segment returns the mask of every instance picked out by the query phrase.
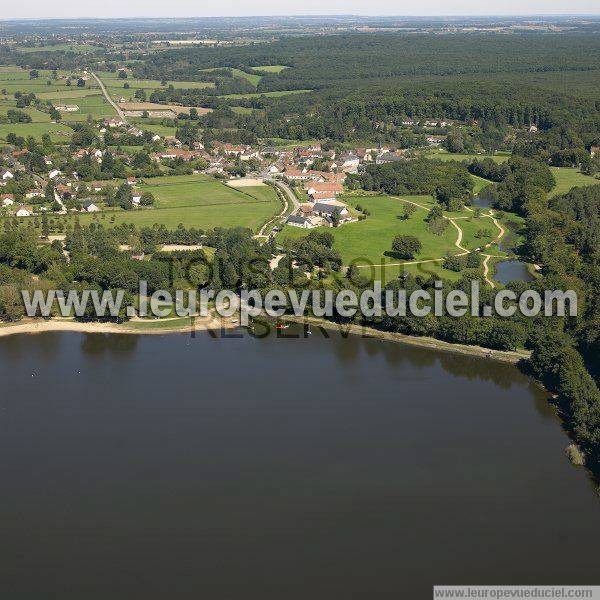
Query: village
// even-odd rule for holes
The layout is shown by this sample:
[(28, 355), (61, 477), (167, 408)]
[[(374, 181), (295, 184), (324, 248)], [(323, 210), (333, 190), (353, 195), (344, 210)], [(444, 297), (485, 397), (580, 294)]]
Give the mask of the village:
[[(336, 151), (317, 143), (282, 147), (262, 145), (257, 146), (234, 144), (214, 140), (206, 147), (199, 138), (182, 141), (174, 135), (162, 136), (138, 125), (129, 124), (123, 117), (111, 117), (94, 124), (94, 144), (73, 149), (64, 145), (52, 144), (48, 147), (30, 140), (27, 144), (5, 145), (0, 156), (0, 215), (21, 218), (50, 214), (98, 213), (103, 211), (151, 209), (154, 201), (137, 186), (139, 182), (161, 179), (172, 174), (205, 175), (226, 183), (241, 179), (266, 182), (278, 181), (290, 187), (297, 201), (284, 222), (290, 226), (308, 229), (316, 227), (335, 227), (358, 220), (354, 210), (340, 199), (348, 176), (361, 173), (367, 164), (384, 164), (407, 159), (406, 150), (383, 146)], [(126, 184), (130, 190), (129, 199), (115, 204), (112, 198), (117, 188)], [(445, 136), (429, 136), (428, 145), (438, 148)], [(79, 107), (71, 105), (56, 105), (56, 110), (63, 112), (75, 111)], [(427, 126), (450, 127), (450, 123), (427, 122)], [(111, 168), (105, 168), (108, 160)]]

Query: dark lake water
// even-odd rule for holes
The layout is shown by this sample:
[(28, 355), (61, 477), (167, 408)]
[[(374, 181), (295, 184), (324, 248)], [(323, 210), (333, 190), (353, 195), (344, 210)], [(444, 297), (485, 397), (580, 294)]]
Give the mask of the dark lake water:
[(542, 391), (513, 367), (362, 338), (324, 340), (317, 330), (309, 339), (211, 339), (207, 334), (150, 337), (59, 334), (0, 339), (0, 599), (259, 599), (266, 600), (430, 598), (432, 584), (591, 584), (599, 582), (600, 503), (584, 471), (573, 468), (562, 453), (568, 442)]
[(489, 198), (479, 196), (481, 195), (476, 195), (472, 200), (471, 202), (473, 206), (481, 208), (490, 208), (492, 205), (492, 200)]
[(526, 282), (535, 280), (533, 276), (528, 269), (527, 264), (518, 260), (507, 260), (499, 262), (495, 266), (495, 270), (494, 279), (505, 285), (512, 281), (524, 281)]

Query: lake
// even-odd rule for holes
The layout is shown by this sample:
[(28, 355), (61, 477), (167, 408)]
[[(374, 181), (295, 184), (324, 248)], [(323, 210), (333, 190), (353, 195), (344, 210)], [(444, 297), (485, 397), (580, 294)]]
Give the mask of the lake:
[(308, 339), (253, 338), (213, 339), (207, 334), (140, 337), (60, 333), (0, 338), (0, 481), (0, 598), (10, 599), (260, 599), (265, 600), (430, 598), (433, 584), (598, 584), (598, 540), (600, 536), (600, 502), (585, 471), (572, 467), (563, 453), (569, 442), (542, 390), (513, 366), (359, 337), (325, 339), (317, 329)]

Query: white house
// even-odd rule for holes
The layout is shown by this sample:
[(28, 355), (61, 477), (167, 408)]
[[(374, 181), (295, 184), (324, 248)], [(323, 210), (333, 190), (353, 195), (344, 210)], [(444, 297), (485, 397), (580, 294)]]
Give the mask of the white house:
[(14, 178), (14, 176), (10, 170), (6, 169), (1, 171), (1, 177), (3, 181), (9, 180)]
[(100, 208), (90, 200), (88, 200), (83, 202), (83, 207), (85, 211), (89, 213), (93, 213), (100, 212)]
[(60, 112), (75, 112), (79, 110), (79, 109), (78, 105), (57, 105), (56, 104), (55, 109)]
[(49, 178), (52, 179), (56, 178), (57, 176), (61, 175), (61, 171), (57, 169), (53, 169), (55, 170), (50, 171), (48, 175)]
[(141, 196), (137, 195), (132, 197), (132, 204), (136, 206), (139, 206), (141, 202)]
[(28, 217), (32, 216), (33, 212), (33, 209), (29, 207), (21, 206), (20, 206), (16, 213), (17, 218), (18, 217)]
[(7, 196), (2, 199), (2, 206), (4, 207), (8, 207), (14, 205), (14, 199), (11, 197)]
[(289, 225), (295, 227), (308, 229), (316, 227), (317, 225), (316, 221), (312, 218), (299, 215), (290, 215), (285, 222)]

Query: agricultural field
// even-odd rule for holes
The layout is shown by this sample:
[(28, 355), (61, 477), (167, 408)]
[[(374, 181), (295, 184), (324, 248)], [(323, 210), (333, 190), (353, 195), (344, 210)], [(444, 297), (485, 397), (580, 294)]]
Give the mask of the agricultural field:
[(585, 175), (578, 170), (573, 168), (559, 167), (550, 167), (555, 179), (556, 185), (550, 195), (554, 196), (563, 194), (575, 187), (580, 187), (600, 184), (600, 179)]
[[(107, 72), (97, 72), (98, 77), (102, 80), (108, 92), (114, 100), (123, 97), (128, 101), (135, 101), (135, 92), (139, 89), (144, 89), (148, 95), (155, 89), (163, 87), (160, 81), (156, 80), (144, 80), (135, 78), (129, 72), (127, 79), (120, 79), (117, 73)], [(214, 83), (210, 82), (184, 81), (169, 81), (166, 85), (172, 85), (176, 88), (181, 89), (202, 89), (214, 87)], [(129, 90), (124, 87), (125, 83), (129, 84)]]
[(231, 68), (230, 70), (233, 75), (240, 78), (245, 79), (251, 84), (256, 87), (262, 79), (262, 76), (258, 74), (253, 74), (240, 70), (236, 68)]
[(38, 140), (46, 133), (50, 135), (52, 141), (58, 143), (66, 143), (70, 141), (73, 131), (69, 126), (63, 123), (54, 123), (49, 122), (45, 123), (29, 123), (7, 124), (0, 124), (0, 141), (5, 141), (8, 134), (13, 133), (18, 136), (26, 138), (31, 136)]
[(449, 153), (443, 150), (441, 150), (434, 152), (429, 152), (422, 155), (426, 158), (430, 158), (445, 161), (471, 161), (475, 159), (480, 160), (486, 158), (490, 158), (497, 163), (502, 163), (507, 161), (511, 157), (510, 153), (498, 153), (493, 155), (473, 154), (455, 154)]
[(181, 222), (187, 227), (195, 227), (206, 229), (217, 227), (246, 227), (256, 230), (266, 221), (281, 210), (281, 206), (274, 190), (268, 186), (246, 187), (242, 190), (231, 188), (212, 178), (201, 175), (156, 178), (139, 185), (137, 189), (142, 192), (149, 191), (154, 195), (157, 204), (151, 209), (140, 209), (132, 211), (121, 211), (105, 210), (101, 213), (93, 215), (84, 214), (79, 217), (82, 223), (93, 221), (109, 224), (132, 223), (139, 227), (163, 224), (169, 228), (176, 228)]
[(77, 112), (63, 113), (62, 116), (63, 120), (67, 122), (71, 121), (76, 122), (86, 121), (89, 114), (94, 119), (109, 118), (115, 116), (115, 110), (100, 93), (95, 95), (78, 98), (64, 98), (59, 101), (53, 101), (55, 105), (63, 103), (66, 104), (76, 104), (79, 108)]
[[(32, 123), (0, 124), (0, 139), (4, 139), (11, 132), (23, 137), (32, 136), (38, 139), (45, 133), (49, 133), (54, 142), (67, 141), (72, 133), (68, 125), (69, 122), (83, 122), (91, 115), (95, 119), (112, 116), (116, 113), (103, 96), (95, 81), (90, 77), (86, 82), (85, 88), (76, 87), (76, 82), (79, 74), (66, 71), (58, 71), (55, 79), (50, 71), (39, 70), (39, 78), (31, 79), (28, 70), (13, 67), (0, 70), (0, 89), (4, 92), (0, 98), (0, 115), (15, 106), (14, 93), (18, 91), (35, 94), (38, 99), (49, 101), (54, 105), (65, 104), (73, 104), (79, 107), (79, 111), (62, 114), (62, 121), (58, 123), (51, 123), (49, 114), (30, 107), (19, 109), (32, 116)], [(70, 77), (72, 83), (69, 87), (66, 82)]]
[(159, 135), (162, 137), (174, 136), (176, 131), (176, 127), (172, 127), (163, 125), (159, 123), (153, 122), (152, 119), (136, 118), (131, 118), (127, 120), (145, 130), (150, 131)]
[[(48, 70), (38, 70), (38, 77), (32, 79), (28, 70), (17, 67), (8, 67), (0, 71), (0, 90), (5, 90), (10, 97), (17, 91), (39, 94), (51, 92), (70, 91), (81, 90), (75, 86), (78, 74), (70, 71), (57, 71), (55, 80), (52, 72)], [(86, 88), (96, 87), (95, 81), (91, 79), (86, 82)], [(70, 77), (72, 81), (72, 86), (67, 86), (67, 81)]]

